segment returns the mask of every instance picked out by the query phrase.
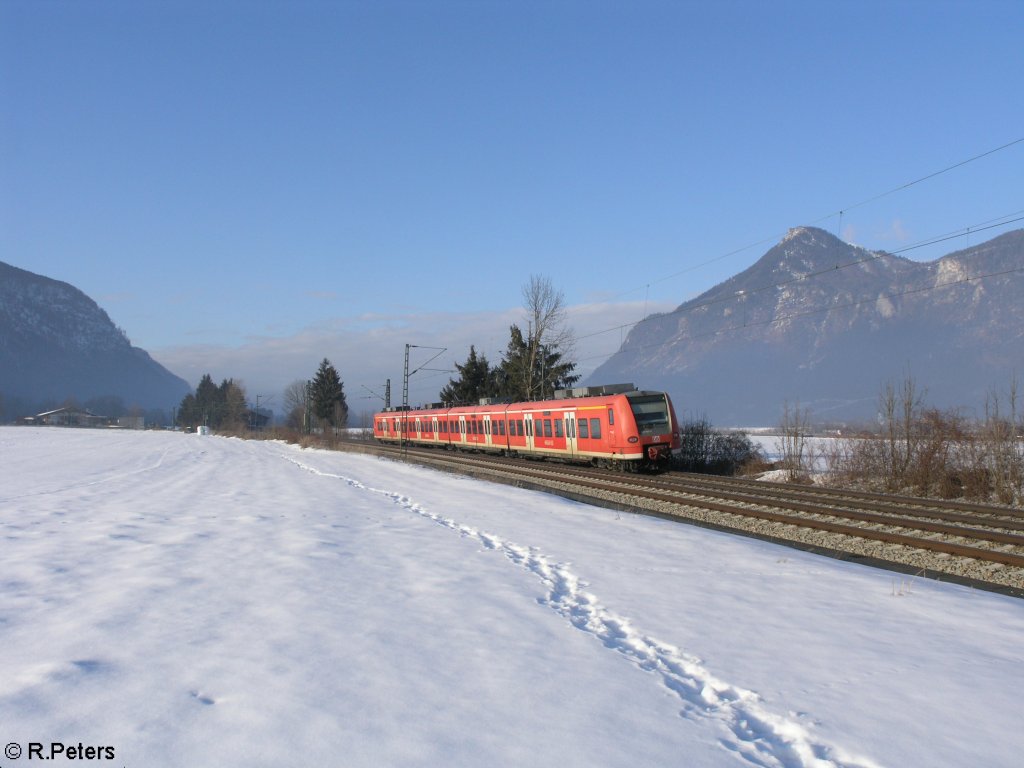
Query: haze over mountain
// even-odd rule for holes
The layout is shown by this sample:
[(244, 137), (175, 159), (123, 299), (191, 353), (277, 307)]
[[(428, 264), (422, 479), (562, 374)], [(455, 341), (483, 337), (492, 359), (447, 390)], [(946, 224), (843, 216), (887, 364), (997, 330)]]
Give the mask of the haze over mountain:
[(59, 405), (70, 397), (82, 403), (97, 398), (120, 398), (125, 407), (160, 408), (169, 411), (192, 389), (187, 383), (153, 360), (147, 352), (131, 345), (127, 337), (92, 299), (71, 285), (26, 271), (0, 261), (0, 395), (6, 402), (4, 418), (10, 418), (30, 410)]
[(1024, 230), (1017, 230), (927, 263), (853, 246), (818, 228), (796, 227), (753, 266), (667, 314), (652, 316), (635, 327), (619, 351), (588, 377), (588, 383), (633, 382), (645, 389), (666, 389), (673, 397), (680, 415), (706, 416), (717, 426), (778, 425), (785, 403), (809, 409), (812, 420), (858, 421), (876, 417), (879, 393), (887, 381), (898, 383), (909, 375), (925, 390), (931, 406), (981, 408), (991, 391), (1007, 392), (1014, 374), (1024, 374)]

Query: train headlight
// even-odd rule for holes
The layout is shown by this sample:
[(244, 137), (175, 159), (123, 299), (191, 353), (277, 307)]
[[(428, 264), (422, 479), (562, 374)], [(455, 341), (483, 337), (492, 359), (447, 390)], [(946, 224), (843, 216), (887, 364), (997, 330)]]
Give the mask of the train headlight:
[(631, 436), (627, 439), (629, 443), (637, 443), (640, 439), (636, 436)]

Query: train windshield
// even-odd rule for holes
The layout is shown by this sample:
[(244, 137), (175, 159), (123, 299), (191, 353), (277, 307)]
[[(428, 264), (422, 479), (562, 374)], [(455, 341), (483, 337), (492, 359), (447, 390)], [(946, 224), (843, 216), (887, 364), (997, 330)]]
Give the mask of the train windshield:
[(668, 407), (664, 393), (653, 395), (644, 395), (628, 398), (635, 418), (640, 435), (656, 435), (670, 433), (670, 428)]

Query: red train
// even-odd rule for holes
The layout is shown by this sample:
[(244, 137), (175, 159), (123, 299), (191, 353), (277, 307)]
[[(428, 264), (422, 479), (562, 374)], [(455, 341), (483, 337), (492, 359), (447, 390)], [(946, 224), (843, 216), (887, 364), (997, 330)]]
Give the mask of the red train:
[(440, 406), (415, 409), (390, 408), (374, 415), (374, 436), (379, 442), (401, 443), (545, 458), (549, 457), (633, 471), (664, 468), (681, 447), (679, 425), (670, 398), (664, 392), (638, 391), (632, 384), (558, 390), (552, 400), (478, 405), (447, 408)]

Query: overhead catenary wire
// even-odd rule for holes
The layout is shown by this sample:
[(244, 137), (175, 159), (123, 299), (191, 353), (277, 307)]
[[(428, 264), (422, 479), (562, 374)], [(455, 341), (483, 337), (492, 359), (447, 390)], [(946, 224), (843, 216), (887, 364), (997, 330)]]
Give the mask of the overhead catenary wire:
[(819, 223), (837, 215), (841, 217), (844, 213), (871, 203), (895, 193), (899, 192), (988, 156), (1009, 148), (1024, 142), (1024, 136), (1005, 144), (921, 177), (879, 194), (873, 196), (855, 204), (846, 206), (839, 210), (818, 219), (811, 223)]
[[(1024, 143), (1024, 136), (1004, 144), (892, 188), (888, 190), (839, 209), (810, 221), (810, 225), (815, 225), (837, 216), (841, 217), (851, 210), (859, 208), (942, 175), (999, 152)], [(648, 281), (645, 285), (647, 289), (652, 285), (661, 283), (689, 273), (731, 257), (758, 246), (777, 242), (787, 234), (783, 232), (760, 239), (670, 274)], [(607, 300), (612, 301), (640, 290), (642, 286), (638, 286), (613, 296)]]
[[(882, 299), (890, 299), (928, 292), (953, 286), (1011, 274), (1024, 273), (1024, 265), (1016, 268), (966, 277), (929, 286), (906, 289), (842, 304), (815, 308), (773, 317), (767, 320), (743, 323), (701, 333), (681, 336), (678, 340), (685, 341), (716, 336), (726, 333), (745, 330), (760, 326), (768, 326), (807, 316), (827, 313), (874, 303)], [(634, 354), (649, 349), (655, 348), (655, 345), (644, 345), (640, 344), (628, 350), (622, 349), (610, 355), (593, 356), (585, 360), (591, 360), (610, 357), (616, 354)]]
[[(980, 232), (1024, 221), (1023, 210), (1011, 214), (930, 238), (915, 244), (891, 251), (867, 251), (868, 256), (824, 269), (800, 275), (785, 280), (743, 290), (743, 295), (750, 295), (819, 277), (828, 274), (833, 274), (844, 269), (877, 260), (887, 256), (898, 255), (914, 250), (958, 238), (969, 232)], [(734, 300), (737, 294), (729, 294), (695, 304), (684, 304), (669, 312), (642, 318), (638, 321), (618, 325), (578, 337), (577, 341), (609, 333), (633, 328), (649, 320), (690, 312)]]
[[(613, 352), (582, 358), (579, 362), (608, 358), (624, 352), (622, 334), (646, 321), (691, 311), (735, 299), (735, 293), (697, 304), (684, 304), (670, 312), (646, 317), (651, 285), (667, 281), (738, 254), (757, 246), (778, 242), (786, 233), (761, 239), (686, 268), (645, 283), (644, 317), (634, 322), (617, 325), (575, 338), (580, 341), (616, 331), (620, 332), (620, 348)], [(897, 255), (974, 233), (1008, 225), (1023, 220), (1017, 212), (941, 235), (892, 251), (867, 251), (867, 257), (775, 283), (745, 290), (745, 294), (756, 293), (815, 278), (890, 255)], [(859, 208), (1024, 142), (1021, 137), (849, 205), (811, 221), (812, 226), (837, 216), (841, 217), (851, 210)], [(697, 336), (683, 337), (683, 340), (775, 323), (806, 315), (833, 311), (879, 300), (880, 296), (868, 300), (810, 310), (754, 323), (746, 323)], [(890, 298), (931, 290), (946, 286), (1024, 270), (1020, 269), (1007, 272), (976, 276), (959, 281), (889, 295)], [(639, 286), (611, 297), (611, 301), (639, 290)], [(648, 345), (638, 345), (627, 351), (638, 352)]]

